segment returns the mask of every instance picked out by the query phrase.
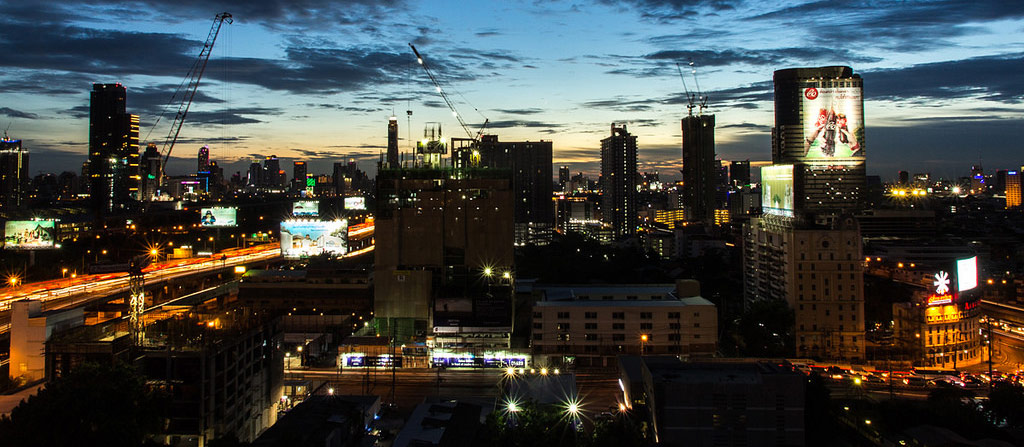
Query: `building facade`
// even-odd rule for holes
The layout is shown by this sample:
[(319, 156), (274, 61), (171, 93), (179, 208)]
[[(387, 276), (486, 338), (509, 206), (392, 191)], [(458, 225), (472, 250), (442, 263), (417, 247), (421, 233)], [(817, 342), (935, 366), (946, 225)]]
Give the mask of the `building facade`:
[(141, 180), (139, 172), (139, 117), (126, 112), (126, 88), (120, 84), (94, 84), (91, 94), (90, 112), (89, 157), (90, 192), (94, 213), (107, 214), (130, 209), (138, 199)]
[(10, 139), (5, 135), (0, 142), (0, 211), (6, 212), (22, 208), (27, 205), (30, 183), (29, 172), (29, 154), (22, 146), (22, 141)]
[(775, 123), (772, 132), (772, 156), (774, 164), (793, 164), (796, 209), (801, 212), (820, 214), (852, 213), (860, 210), (865, 187), (865, 156), (862, 78), (849, 67), (839, 66), (812, 68), (794, 68), (775, 71), (774, 77)]
[(1020, 171), (1007, 171), (1005, 185), (1006, 208), (1008, 209), (1021, 207), (1022, 202), (1021, 174)]
[(690, 115), (682, 120), (682, 131), (683, 197), (684, 207), (689, 211), (692, 218), (706, 222), (711, 222), (717, 203), (716, 199), (717, 177), (714, 142), (715, 115)]
[(479, 153), (479, 167), (511, 171), (512, 177), (512, 186), (516, 198), (514, 206), (515, 240), (516, 245), (524, 245), (530, 243), (545, 243), (550, 241), (552, 229), (554, 225), (554, 208), (552, 204), (552, 141), (524, 142), (500, 142), (497, 135), (484, 135), (479, 142), (477, 149)]
[(637, 228), (637, 191), (636, 187), (637, 157), (637, 137), (629, 134), (625, 124), (618, 126), (611, 123), (611, 136), (601, 140), (601, 164), (602, 220), (611, 226), (614, 240), (634, 236)]

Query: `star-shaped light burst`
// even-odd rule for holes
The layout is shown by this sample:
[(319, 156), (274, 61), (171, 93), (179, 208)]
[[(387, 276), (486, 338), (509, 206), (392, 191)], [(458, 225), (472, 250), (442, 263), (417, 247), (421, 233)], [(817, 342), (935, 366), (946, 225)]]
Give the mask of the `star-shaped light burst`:
[(948, 273), (943, 271), (939, 271), (941, 272), (934, 274), (935, 279), (934, 284), (936, 287), (936, 293), (939, 295), (944, 295), (948, 293), (949, 289), (950, 281)]

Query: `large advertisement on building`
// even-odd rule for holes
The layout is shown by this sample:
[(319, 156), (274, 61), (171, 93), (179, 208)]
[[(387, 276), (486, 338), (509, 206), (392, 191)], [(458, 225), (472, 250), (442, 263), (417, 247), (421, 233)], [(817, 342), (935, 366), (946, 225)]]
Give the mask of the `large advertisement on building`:
[(237, 226), (237, 207), (214, 207), (212, 208), (202, 208), (200, 211), (200, 225), (203, 227), (233, 227)]
[(344, 209), (349, 210), (365, 210), (366, 208), (365, 201), (364, 197), (346, 197), (344, 200)]
[(323, 221), (295, 219), (282, 221), (280, 225), (280, 238), (282, 253), (285, 258), (295, 259), (323, 254), (344, 255), (347, 251), (347, 237), (348, 225), (346, 220)]
[(60, 248), (56, 243), (56, 222), (53, 220), (33, 220), (29, 221), (7, 221), (5, 225), (4, 240), (4, 248), (14, 250), (28, 250), (49, 249)]
[(764, 213), (789, 217), (794, 217), (793, 165), (775, 165), (761, 168), (762, 209)]
[(315, 217), (319, 216), (319, 202), (314, 200), (308, 200), (304, 201), (297, 201), (293, 203), (292, 212), (293, 216), (300, 217)]
[(853, 158), (865, 158), (863, 104), (862, 93), (860, 87), (818, 88), (805, 88), (802, 94), (802, 107), (805, 160)]
[(977, 286), (977, 258), (975, 257), (965, 259), (957, 260), (957, 291), (962, 292), (973, 289)]

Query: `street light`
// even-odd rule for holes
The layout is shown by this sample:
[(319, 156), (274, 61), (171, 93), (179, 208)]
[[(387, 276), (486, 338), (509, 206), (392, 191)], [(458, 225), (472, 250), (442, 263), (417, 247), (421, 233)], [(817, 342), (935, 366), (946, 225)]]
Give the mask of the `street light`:
[(641, 342), (641, 355), (643, 355), (645, 351), (645, 346), (646, 342), (648, 342), (649, 338), (648, 334), (642, 334), (640, 338)]

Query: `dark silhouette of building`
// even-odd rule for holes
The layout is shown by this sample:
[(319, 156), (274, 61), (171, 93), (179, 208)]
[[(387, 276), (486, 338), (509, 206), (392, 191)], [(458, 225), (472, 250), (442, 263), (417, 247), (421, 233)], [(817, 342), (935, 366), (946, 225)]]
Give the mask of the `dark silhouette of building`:
[(910, 179), (909, 172), (907, 171), (899, 171), (898, 174), (898, 184), (902, 186), (905, 186), (910, 184)]
[(852, 68), (844, 66), (779, 69), (774, 74), (775, 125), (772, 131), (773, 163), (794, 165), (794, 191), (795, 207), (798, 212), (820, 215), (836, 215), (843, 212), (856, 212), (860, 210), (865, 187), (865, 154), (863, 104), (863, 83), (859, 74), (854, 74)]
[(210, 162), (209, 149), (208, 145), (204, 145), (199, 149), (198, 154), (197, 172), (208, 172)]
[(744, 186), (751, 183), (750, 163), (749, 159), (742, 161), (732, 161), (729, 167), (730, 183), (734, 186)]
[(120, 84), (94, 84), (91, 94), (90, 116), (89, 159), (90, 191), (94, 213), (106, 214), (130, 209), (138, 198), (140, 186), (139, 163), (139, 116), (126, 113), (126, 88)]
[(688, 218), (708, 222), (713, 221), (716, 204), (716, 186), (717, 175), (715, 159), (714, 140), (715, 119), (714, 115), (691, 115), (684, 118), (681, 123), (682, 133), (683, 186), (684, 206), (688, 214)]
[(515, 235), (515, 244), (520, 245), (530, 243), (543, 243), (549, 240), (554, 222), (554, 209), (551, 201), (552, 191), (552, 141), (528, 142), (499, 142), (497, 135), (483, 135), (478, 145), (479, 157), (479, 167), (508, 170), (512, 175), (512, 186), (516, 198), (514, 207)]
[(160, 185), (158, 184), (162, 161), (162, 157), (156, 144), (154, 143), (148, 143), (143, 155), (140, 167), (141, 174), (140, 197), (141, 200), (150, 200), (158, 194)]
[(567, 187), (570, 183), (570, 179), (571, 175), (570, 170), (568, 166), (561, 166), (559, 169), (559, 188), (561, 192), (567, 192)]
[(280, 162), (276, 155), (270, 155), (272, 156), (265, 157), (263, 167), (263, 177), (262, 175), (263, 186), (269, 188), (274, 189), (282, 187), (285, 183), (285, 175), (284, 171), (280, 169)]
[(307, 164), (303, 161), (295, 161), (293, 164), (293, 179), (292, 183), (294, 192), (298, 192), (306, 189), (307, 171)]
[(22, 146), (22, 141), (10, 139), (5, 134), (0, 143), (0, 211), (5, 212), (21, 208), (27, 204), (30, 184), (29, 171), (29, 154)]
[(611, 226), (614, 239), (633, 236), (636, 232), (637, 212), (636, 168), (637, 164), (637, 137), (629, 134), (625, 124), (619, 127), (612, 123), (610, 137), (601, 140), (601, 179), (602, 201), (602, 220)]
[(389, 167), (398, 167), (399, 161), (398, 134), (398, 124), (397, 117), (392, 116), (389, 118), (388, 131), (388, 139), (387, 156), (386, 160)]

